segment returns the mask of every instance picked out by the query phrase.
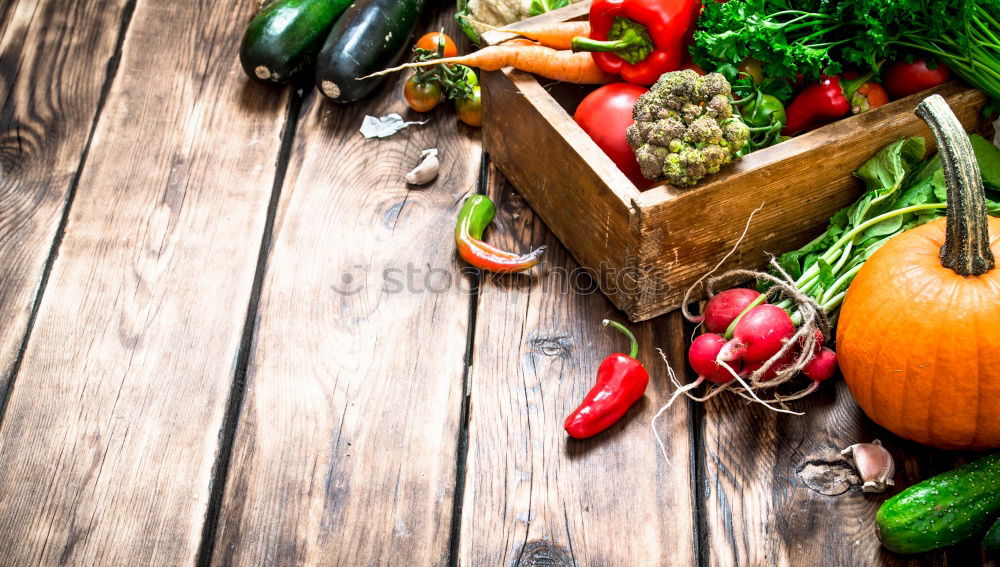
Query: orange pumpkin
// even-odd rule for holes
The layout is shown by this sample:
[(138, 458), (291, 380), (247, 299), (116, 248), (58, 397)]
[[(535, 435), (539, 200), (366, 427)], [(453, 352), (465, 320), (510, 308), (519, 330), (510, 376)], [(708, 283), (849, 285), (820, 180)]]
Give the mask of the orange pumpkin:
[(934, 447), (984, 449), (1000, 447), (1000, 268), (994, 267), (995, 257), (1000, 257), (1000, 220), (987, 217), (981, 177), (964, 130), (941, 97), (930, 97), (917, 108), (917, 114), (927, 120), (938, 139), (948, 187), (948, 216), (897, 235), (866, 261), (852, 283), (841, 308), (837, 337), (839, 364), (849, 388), (860, 406), (872, 420), (902, 437)]

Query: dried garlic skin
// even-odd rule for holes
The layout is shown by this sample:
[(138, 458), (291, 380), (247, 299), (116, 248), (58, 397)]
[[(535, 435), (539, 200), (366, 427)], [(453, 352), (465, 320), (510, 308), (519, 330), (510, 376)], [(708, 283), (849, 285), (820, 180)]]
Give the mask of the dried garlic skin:
[(887, 487), (894, 484), (893, 478), (895, 471), (894, 461), (890, 453), (884, 448), (878, 439), (870, 443), (861, 443), (852, 445), (841, 451), (842, 455), (850, 457), (863, 482), (862, 491), (870, 493), (883, 493)]

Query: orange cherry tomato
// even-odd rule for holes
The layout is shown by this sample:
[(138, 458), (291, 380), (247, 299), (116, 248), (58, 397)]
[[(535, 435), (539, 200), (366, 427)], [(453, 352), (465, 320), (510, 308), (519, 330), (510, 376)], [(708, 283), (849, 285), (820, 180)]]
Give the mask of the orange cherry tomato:
[(415, 47), (426, 50), (433, 51), (437, 51), (441, 42), (445, 45), (443, 55), (445, 58), (458, 56), (458, 50), (454, 41), (446, 34), (439, 32), (432, 32), (424, 35), (417, 40)]

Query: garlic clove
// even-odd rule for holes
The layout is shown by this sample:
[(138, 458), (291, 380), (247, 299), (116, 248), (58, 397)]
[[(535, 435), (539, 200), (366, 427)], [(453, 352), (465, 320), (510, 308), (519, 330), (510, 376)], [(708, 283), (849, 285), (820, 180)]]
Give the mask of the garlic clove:
[(440, 163), (438, 157), (438, 151), (435, 147), (421, 152), (420, 157), (424, 159), (419, 164), (405, 176), (406, 183), (415, 185), (422, 185), (431, 182), (437, 177), (440, 167)]
[(894, 484), (893, 477), (895, 470), (894, 460), (889, 452), (884, 448), (878, 439), (870, 443), (861, 443), (852, 445), (841, 451), (842, 455), (851, 457), (863, 483), (862, 491), (872, 493), (880, 493), (885, 491), (887, 487)]

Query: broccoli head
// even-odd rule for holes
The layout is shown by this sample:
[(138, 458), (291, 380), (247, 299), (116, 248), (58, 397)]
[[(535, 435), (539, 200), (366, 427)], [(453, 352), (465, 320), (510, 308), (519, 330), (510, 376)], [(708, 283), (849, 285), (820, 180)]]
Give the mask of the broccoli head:
[(626, 139), (635, 154), (643, 175), (652, 180), (668, 180), (677, 187), (692, 187), (705, 176), (718, 172), (721, 166), (729, 162), (747, 142), (750, 132), (748, 126), (733, 112), (730, 85), (719, 72), (700, 76), (691, 69), (663, 74), (649, 91), (640, 97), (633, 109), (634, 124), (627, 129)]

